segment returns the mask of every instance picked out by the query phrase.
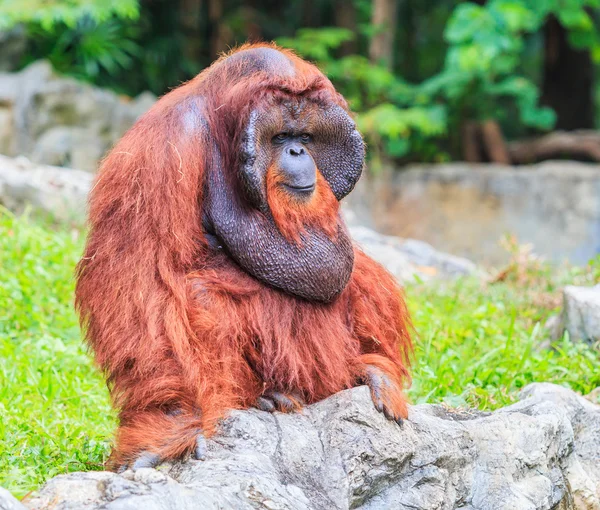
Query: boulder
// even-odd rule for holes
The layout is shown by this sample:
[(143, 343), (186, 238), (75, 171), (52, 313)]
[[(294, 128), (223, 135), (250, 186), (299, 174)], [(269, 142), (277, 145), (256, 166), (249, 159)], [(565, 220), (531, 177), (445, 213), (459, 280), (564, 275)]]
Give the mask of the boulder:
[(136, 119), (151, 107), (157, 98), (147, 92), (133, 99), (118, 95), (111, 91), (94, 87), (74, 79), (57, 75), (47, 61), (37, 61), (17, 73), (0, 73), (0, 152), (10, 155), (25, 155), (38, 163), (75, 167), (87, 171), (95, 171), (99, 161), (108, 149), (132, 126)]
[(475, 275), (483, 276), (483, 272), (470, 260), (437, 251), (430, 245), (422, 241), (411, 239), (404, 239), (392, 236), (386, 236), (364, 226), (351, 226), (350, 231), (353, 239), (367, 254), (386, 267), (399, 281), (404, 283), (419, 279), (425, 281), (435, 278), (448, 278), (460, 276)]
[(62, 168), (34, 164), (25, 158), (10, 158), (0, 155), (0, 204), (16, 212), (20, 212), (27, 206), (33, 207), (35, 211), (50, 215), (56, 220), (83, 223), (85, 216), (87, 196), (93, 182), (93, 174), (76, 170), (66, 170)]
[(565, 330), (568, 331), (570, 338), (575, 340), (584, 341), (591, 344), (600, 341), (600, 285), (592, 287), (570, 286), (566, 286), (563, 291), (563, 310), (559, 325), (555, 331), (560, 337)]
[(490, 164), (471, 164), (460, 162), (389, 167), (377, 172), (367, 172), (347, 199), (349, 207), (361, 213), (357, 219), (361, 224), (386, 234), (407, 238), (421, 239), (443, 251), (502, 267), (509, 261), (510, 255), (498, 242), (508, 233), (515, 236), (520, 244), (531, 244), (536, 254), (552, 262), (561, 263), (566, 259), (575, 264), (585, 264), (597, 254), (600, 243), (600, 201), (597, 196), (600, 185), (600, 165), (562, 160), (523, 166), (510, 166)]
[(26, 507), (10, 494), (7, 490), (0, 487), (0, 510), (26, 510)]
[(402, 428), (375, 410), (366, 386), (348, 390), (294, 414), (271, 414), (256, 410), (232, 412), (219, 433), (208, 441), (209, 451), (206, 460), (164, 464), (157, 469), (141, 469), (120, 474), (105, 472), (73, 473), (56, 477), (23, 502), (27, 508), (40, 510), (62, 508), (123, 510), (137, 508), (151, 510), (184, 509), (359, 509), (440, 510), (456, 508), (475, 510), (600, 509), (600, 407), (564, 387), (541, 383), (526, 387), (518, 403), (491, 413), (454, 409), (439, 405), (411, 406), (409, 418)]

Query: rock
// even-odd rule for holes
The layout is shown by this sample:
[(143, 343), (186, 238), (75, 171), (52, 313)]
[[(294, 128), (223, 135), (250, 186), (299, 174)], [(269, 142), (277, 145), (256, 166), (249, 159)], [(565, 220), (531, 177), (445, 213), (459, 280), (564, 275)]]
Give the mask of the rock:
[(105, 144), (90, 132), (77, 127), (57, 126), (48, 129), (38, 138), (30, 158), (32, 162), (56, 166), (87, 169), (94, 169), (106, 150)]
[[(545, 321), (544, 328), (547, 330), (550, 340), (556, 340), (562, 337), (564, 331), (564, 327), (561, 315), (552, 315)], [(544, 348), (551, 348), (551, 343), (550, 341)]]
[(583, 341), (592, 344), (600, 340), (600, 285), (592, 287), (566, 286), (563, 290), (563, 309), (560, 326), (557, 331), (560, 337), (565, 329), (568, 332), (571, 339)]
[(426, 281), (436, 277), (445, 278), (459, 276), (484, 274), (474, 263), (464, 258), (454, 256), (437, 251), (430, 245), (421, 241), (410, 239), (404, 239), (380, 234), (366, 227), (358, 226), (351, 226), (350, 231), (353, 238), (366, 253), (386, 267), (399, 281), (404, 282), (412, 281), (416, 278)]
[(94, 171), (103, 155), (156, 100), (155, 96), (147, 92), (133, 99), (120, 96), (108, 90), (100, 89), (74, 79), (58, 76), (47, 61), (37, 61), (18, 73), (0, 73), (0, 151), (8, 155), (27, 155), (37, 163), (71, 166), (88, 171)]
[(93, 175), (86, 172), (32, 164), (29, 160), (23, 157), (14, 159), (0, 155), (0, 203), (13, 211), (19, 212), (29, 205), (36, 210), (50, 215), (57, 220), (83, 223), (85, 219), (87, 196), (93, 182)]
[(553, 262), (562, 263), (566, 259), (575, 264), (585, 264), (597, 254), (600, 243), (600, 201), (597, 196), (600, 185), (600, 165), (570, 161), (549, 161), (539, 164), (516, 167), (490, 164), (469, 164), (464, 162), (412, 165), (402, 168), (388, 168), (376, 173), (366, 173), (353, 192), (346, 199), (350, 207), (360, 213), (360, 223), (383, 233), (400, 237), (420, 239), (443, 251), (497, 266), (505, 265), (511, 255), (498, 243), (507, 233), (514, 234), (520, 244), (532, 244), (535, 253)]
[(0, 487), (0, 510), (26, 510), (26, 507), (10, 494), (7, 490)]
[(440, 405), (411, 406), (409, 419), (402, 428), (375, 410), (366, 386), (344, 391), (297, 414), (270, 414), (256, 410), (232, 412), (217, 436), (209, 440), (209, 453), (205, 461), (189, 461), (120, 474), (104, 472), (74, 473), (53, 478), (38, 493), (26, 499), (25, 504), (30, 509), (71, 508), (83, 509), (218, 509), (379, 509), (420, 510), (463, 508), (473, 510), (600, 509), (600, 407), (562, 387), (540, 383), (525, 387), (520, 402), (492, 413), (451, 409)]

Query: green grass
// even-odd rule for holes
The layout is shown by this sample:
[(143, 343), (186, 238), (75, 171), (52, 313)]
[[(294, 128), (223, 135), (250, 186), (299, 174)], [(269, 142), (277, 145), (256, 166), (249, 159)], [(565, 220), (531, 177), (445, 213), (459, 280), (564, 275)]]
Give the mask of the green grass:
[[(0, 485), (21, 496), (54, 475), (70, 471), (101, 469), (107, 455), (115, 422), (105, 385), (82, 346), (77, 320), (72, 307), (73, 271), (82, 249), (81, 231), (65, 227), (52, 227), (47, 222), (15, 217), (0, 208)], [(563, 339), (548, 349), (547, 334), (541, 325), (548, 315), (556, 311), (559, 283), (572, 282), (587, 283), (598, 280), (594, 268), (564, 270), (559, 278), (546, 266), (516, 256), (515, 265), (502, 282), (488, 285), (474, 278), (432, 285), (409, 285), (406, 290), (417, 333), (413, 385), (409, 395), (414, 402), (446, 402), (453, 405), (491, 409), (514, 402), (520, 388), (533, 381), (550, 381), (587, 393), (600, 384), (600, 356), (592, 348)]]
[[(600, 352), (584, 344), (571, 342), (567, 335), (550, 346), (547, 332), (543, 325), (550, 314), (558, 312), (554, 304), (555, 300), (540, 300), (540, 290), (525, 289), (512, 283), (503, 283), (483, 285), (471, 278), (453, 283), (407, 289), (417, 336), (413, 385), (409, 394), (415, 403), (443, 401), (453, 406), (473, 406), (486, 411), (515, 402), (520, 389), (532, 382), (549, 382), (564, 385), (585, 395), (600, 385)], [(560, 296), (560, 290), (556, 289), (548, 295)]]
[(72, 307), (73, 291), (73, 270), (82, 248), (80, 232), (65, 230), (53, 231), (25, 218), (17, 219), (0, 208), (0, 485), (21, 496), (48, 478), (68, 471), (100, 469), (109, 449), (109, 440), (113, 425), (113, 419), (104, 382), (93, 366), (81, 343), (78, 323)]

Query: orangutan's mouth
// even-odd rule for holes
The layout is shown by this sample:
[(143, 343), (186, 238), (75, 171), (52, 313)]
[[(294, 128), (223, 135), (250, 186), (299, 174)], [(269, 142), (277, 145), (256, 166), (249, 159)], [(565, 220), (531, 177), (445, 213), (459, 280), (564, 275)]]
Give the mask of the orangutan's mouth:
[(284, 183), (283, 186), (287, 189), (293, 193), (309, 194), (313, 192), (315, 190), (316, 186), (314, 183), (310, 185), (304, 186), (295, 186), (287, 184)]

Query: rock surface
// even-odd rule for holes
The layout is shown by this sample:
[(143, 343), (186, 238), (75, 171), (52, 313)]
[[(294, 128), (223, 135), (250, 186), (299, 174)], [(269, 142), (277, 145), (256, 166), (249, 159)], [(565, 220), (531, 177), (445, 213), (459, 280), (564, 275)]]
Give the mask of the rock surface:
[(24, 510), (27, 508), (10, 494), (7, 490), (0, 487), (0, 510)]
[(68, 170), (61, 168), (34, 164), (25, 158), (10, 158), (0, 155), (0, 204), (16, 212), (21, 212), (27, 205), (44, 214), (50, 214), (53, 218), (63, 221), (73, 221), (80, 223), (84, 222), (87, 196), (93, 181), (93, 174), (77, 170)]
[(549, 161), (539, 164), (516, 167), (499, 165), (458, 163), (412, 165), (404, 169), (397, 168), (365, 175), (348, 199), (350, 207), (358, 212), (360, 223), (383, 233), (401, 237), (422, 239), (439, 249), (486, 264), (504, 265), (510, 256), (499, 244), (499, 240), (508, 233), (514, 234), (520, 243), (531, 243), (536, 254), (556, 262), (562, 262), (566, 259), (573, 263), (584, 264), (597, 254), (600, 244), (600, 165), (565, 161)]
[(116, 142), (135, 121), (143, 113), (155, 102), (156, 98), (151, 93), (144, 93), (134, 99), (124, 98), (110, 91), (97, 88), (70, 78), (58, 76), (47, 61), (38, 61), (17, 73), (0, 73), (0, 153), (11, 155), (25, 155), (38, 163), (79, 168), (86, 171), (95, 171), (97, 164), (108, 148)]
[(438, 277), (446, 278), (459, 276), (483, 274), (472, 261), (435, 250), (432, 246), (422, 241), (411, 239), (404, 239), (392, 236), (386, 236), (364, 226), (352, 226), (350, 230), (353, 240), (370, 256), (382, 264), (401, 282), (407, 282), (412, 281), (416, 278), (426, 281)]
[(56, 477), (23, 503), (30, 509), (101, 509), (120, 510), (139, 508), (147, 510), (188, 509), (372, 509), (427, 510), (459, 508), (473, 510), (600, 509), (600, 407), (562, 387), (542, 383), (527, 386), (520, 402), (492, 413), (455, 410), (439, 405), (419, 405), (411, 408), (409, 419), (402, 428), (375, 411), (366, 386), (345, 391), (306, 409), (302, 414), (270, 414), (256, 410), (235, 412), (224, 422), (221, 433), (209, 441), (209, 452), (206, 461), (191, 461), (119, 474), (104, 472), (75, 473)]
[(600, 286), (589, 287), (573, 286), (566, 286), (563, 291), (563, 310), (559, 325), (557, 329), (558, 336), (562, 336), (564, 330), (568, 331), (570, 338), (575, 340), (584, 341), (591, 344), (600, 341)]

